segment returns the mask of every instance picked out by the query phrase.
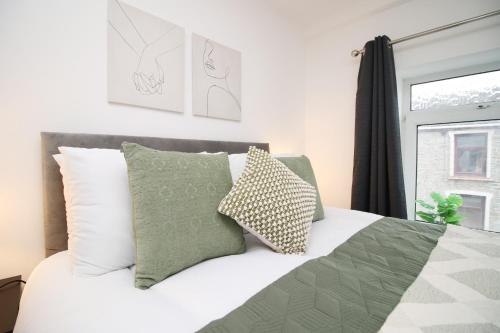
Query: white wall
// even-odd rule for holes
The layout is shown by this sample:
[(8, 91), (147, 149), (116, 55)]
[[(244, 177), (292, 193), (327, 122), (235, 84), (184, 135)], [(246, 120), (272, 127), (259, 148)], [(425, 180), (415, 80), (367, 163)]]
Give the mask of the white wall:
[[(413, 0), (402, 1), (400, 5), (375, 14), (315, 35), (308, 40), (306, 58), (306, 152), (311, 159), (314, 166), (323, 200), (328, 204), (348, 208), (350, 204), (353, 160), (355, 105), (355, 99), (360, 58), (353, 58), (350, 54), (351, 50), (362, 48), (365, 42), (379, 35), (387, 35), (394, 39), (487, 12), (500, 9), (500, 2), (496, 0)], [(482, 62), (500, 59), (500, 16), (394, 46), (397, 73), (399, 84), (405, 78), (426, 74), (431, 71), (444, 71), (457, 66), (467, 66)], [(315, 31), (314, 27), (309, 31)]]
[[(328, 204), (349, 208), (352, 170), (355, 95), (359, 58), (351, 58), (350, 52), (375, 36), (385, 34), (395, 38), (500, 8), (499, 0), (405, 0), (399, 5), (363, 16), (348, 24), (332, 25), (335, 29), (325, 30), (325, 23), (307, 30), (313, 34), (305, 44), (300, 31), (269, 10), (265, 0), (130, 0), (128, 3), (185, 27), (188, 40), (186, 54), (190, 54), (190, 32), (199, 33), (241, 51), (243, 55), (243, 121), (235, 122), (195, 117), (191, 115), (190, 61), (186, 61), (186, 111), (183, 115), (106, 103), (106, 0), (18, 0), (14, 1), (0, 0), (0, 152), (0, 277), (22, 273), (25, 278), (44, 255), (42, 212), (42, 200), (39, 131), (54, 131), (99, 133), (226, 140), (248, 140), (269, 141), (274, 151), (306, 151), (314, 165), (323, 199)], [(395, 53), (399, 81), (406, 77), (422, 74), (427, 71), (485, 61), (490, 58), (481, 53), (490, 50), (495, 55), (500, 48), (500, 17), (498, 17), (396, 46)]]
[(191, 113), (190, 62), (188, 57), (186, 68), (186, 113), (179, 114), (111, 104), (106, 102), (106, 20), (107, 2), (103, 0), (14, 0), (0, 0), (0, 153), (0, 277), (22, 273), (25, 278), (44, 255), (40, 150), (39, 131), (55, 131), (136, 135), (223, 140), (253, 140), (270, 142), (274, 151), (304, 151), (304, 75), (305, 55), (303, 38), (296, 29), (268, 9), (265, 1), (231, 0), (126, 0), (130, 4), (187, 28), (187, 55), (190, 54), (190, 32), (196, 32), (242, 52), (243, 70), (242, 122), (237, 122), (193, 117)]

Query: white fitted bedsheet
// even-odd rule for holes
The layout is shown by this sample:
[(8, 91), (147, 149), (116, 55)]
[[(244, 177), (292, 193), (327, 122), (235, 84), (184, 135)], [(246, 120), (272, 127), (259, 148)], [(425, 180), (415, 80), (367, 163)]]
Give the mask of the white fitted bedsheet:
[(194, 332), (212, 321), (225, 315), (272, 282), (306, 261), (329, 253), (355, 233), (382, 217), (378, 215), (335, 208), (325, 208), (325, 220), (313, 223), (308, 250), (304, 256), (276, 254), (251, 235), (247, 235), (247, 252), (243, 254), (211, 259), (176, 274), (147, 290), (134, 289), (134, 269), (124, 269), (95, 277), (77, 277), (72, 274), (67, 251), (61, 252), (46, 259), (37, 266), (30, 277), (23, 293), (15, 333), (120, 332)]

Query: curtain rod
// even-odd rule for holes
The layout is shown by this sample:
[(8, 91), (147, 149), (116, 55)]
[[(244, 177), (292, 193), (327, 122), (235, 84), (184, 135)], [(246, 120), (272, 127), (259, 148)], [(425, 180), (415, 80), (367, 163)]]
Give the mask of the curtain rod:
[[(491, 12), (490, 12), (477, 16), (463, 20), (455, 22), (435, 28), (427, 30), (417, 33), (400, 38), (390, 41), (388, 45), (392, 45), (431, 34), (466, 24), (494, 16), (500, 14), (500, 10), (496, 10)], [(352, 57), (356, 57), (359, 55), (364, 53), (364, 48), (362, 49), (356, 49), (351, 52)]]

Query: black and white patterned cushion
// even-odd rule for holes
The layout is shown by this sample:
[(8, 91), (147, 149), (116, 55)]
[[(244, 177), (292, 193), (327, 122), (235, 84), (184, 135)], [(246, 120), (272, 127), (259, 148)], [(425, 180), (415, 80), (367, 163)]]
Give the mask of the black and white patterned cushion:
[(315, 209), (316, 189), (291, 171), (282, 163), (263, 150), (251, 147), (248, 153), (246, 165), (242, 175), (225, 198), (221, 202), (219, 206), (219, 212), (233, 218), (244, 228), (256, 236), (262, 241), (276, 251), (285, 254), (303, 254), (306, 250), (311, 224)]

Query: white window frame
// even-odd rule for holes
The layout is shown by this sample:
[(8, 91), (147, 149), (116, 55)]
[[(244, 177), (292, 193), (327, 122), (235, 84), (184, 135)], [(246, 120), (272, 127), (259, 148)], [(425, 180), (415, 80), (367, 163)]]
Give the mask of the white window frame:
[[(500, 62), (495, 62), (486, 64), (437, 73), (430, 74), (416, 77), (403, 79), (402, 84), (403, 96), (402, 94), (401, 127), (403, 158), (403, 163), (405, 179), (405, 190), (406, 194), (408, 215), (409, 219), (415, 219), (416, 206), (417, 158), (417, 132), (418, 126), (427, 125), (443, 124), (443, 126), (453, 123), (494, 120), (500, 120), (500, 103), (481, 103), (444, 108), (411, 111), (411, 86), (416, 84), (456, 77), (491, 71), (500, 70)], [(488, 107), (479, 108), (479, 105), (483, 105), (488, 104)]]
[[(476, 130), (472, 129), (470, 130), (452, 131), (448, 132), (449, 136), (450, 148), (449, 171), (449, 175), (450, 179), (476, 180), (491, 180), (491, 164), (492, 144), (493, 130)], [(487, 134), (486, 146), (486, 176), (473, 176), (455, 175), (455, 136), (463, 134)]]
[(485, 198), (484, 218), (483, 223), (483, 229), (485, 230), (489, 230), (490, 226), (490, 211), (492, 194), (487, 192), (476, 191), (464, 190), (449, 190), (444, 192), (448, 196), (451, 194), (465, 195), (483, 197)]

